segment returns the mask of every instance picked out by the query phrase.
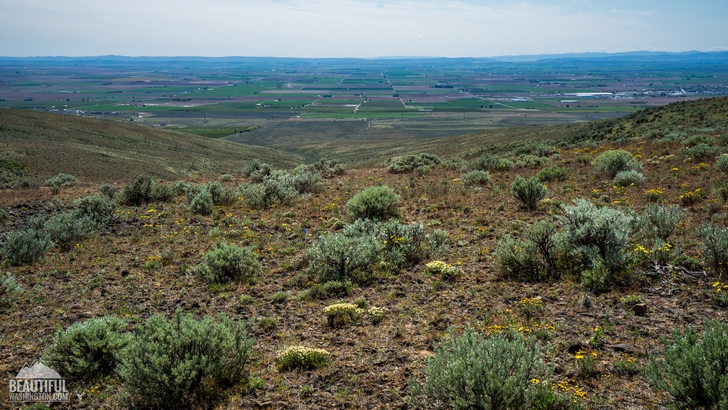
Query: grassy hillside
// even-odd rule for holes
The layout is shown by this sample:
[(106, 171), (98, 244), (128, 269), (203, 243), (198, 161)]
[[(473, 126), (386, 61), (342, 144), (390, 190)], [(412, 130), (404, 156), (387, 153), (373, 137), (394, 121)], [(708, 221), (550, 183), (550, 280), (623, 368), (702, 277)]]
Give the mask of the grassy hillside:
[[(424, 382), (428, 359), (443, 354), (437, 347), (470, 328), (489, 337), (506, 333), (507, 339), (530, 338), (539, 349), (534, 355), (554, 370), (522, 379), (518, 392), (543, 387), (562, 396), (561, 406), (521, 407), (560, 409), (666, 409), (682, 403), (651, 380), (646, 369), (653, 358), (666, 358), (662, 337), (691, 326), (701, 333), (709, 320), (728, 324), (728, 163), (724, 121), (703, 122), (678, 115), (676, 109), (709, 107), (715, 100), (660, 111), (671, 123), (651, 122), (632, 138), (555, 147), (542, 143), (516, 148), (524, 142), (556, 142), (596, 124), (503, 130), (463, 136), (441, 143), (417, 141), (403, 147), (359, 147), (362, 157), (369, 152), (373, 157), (429, 151), (476, 158), (468, 163), (453, 161), (395, 174), (380, 166), (352, 168), (319, 181), (311, 177), (314, 167), (288, 175), (275, 174), (267, 186), (257, 185), (260, 175), (241, 176), (201, 178), (198, 184), (179, 185), (164, 198), (133, 206), (116, 195), (116, 209), (94, 234), (51, 246), (40, 261), (15, 263), (6, 244), (11, 233), (33, 227), (54, 228), (37, 220), (72, 210), (77, 199), (94, 193), (87, 187), (66, 187), (53, 196), (46, 187), (8, 190), (0, 198), (0, 242), (4, 268), (23, 289), (0, 295), (3, 322), (0, 373), (11, 379), (24, 364), (53, 349), (55, 332), (108, 314), (123, 319), (122, 332), (138, 332), (156, 314), (172, 319), (177, 311), (202, 319), (223, 314), (237, 321), (252, 320), (252, 355), (234, 381), (215, 377), (192, 378), (182, 407), (228, 409), (413, 408), (413, 381)], [(65, 364), (57, 370), (68, 379), (73, 401), (58, 408), (128, 408), (129, 401), (161, 397), (156, 389), (142, 394), (129, 387), (170, 371), (164, 368), (146, 372), (143, 380), (114, 372), (111, 364), (84, 380), (86, 373), (72, 374)], [(392, 203), (401, 224), (383, 234), (365, 223), (355, 226), (348, 201), (365, 188), (387, 184), (399, 197)], [(575, 199), (586, 199), (596, 207), (593, 215), (574, 225), (578, 228), (619, 216), (597, 232), (608, 232), (606, 253), (582, 237), (566, 218)], [(281, 361), (280, 352), (292, 345), (327, 350), (327, 360), (300, 367)], [(545, 197), (528, 208), (511, 192), (517, 176), (540, 178)], [(615, 149), (628, 152), (630, 173), (616, 180), (594, 160)], [(345, 244), (335, 251), (361, 263), (342, 274), (322, 256), (325, 243), (338, 240)], [(705, 377), (689, 371), (702, 356), (699, 352), (675, 373), (696, 384)], [(247, 249), (229, 263), (221, 256), (224, 243)], [(216, 280), (222, 266), (241, 273), (234, 281)], [(490, 169), (479, 185), (465, 173), (474, 168)], [(216, 193), (217, 205), (201, 206), (207, 189)], [(489, 358), (487, 368), (500, 369), (506, 354)], [(710, 118), (724, 118), (728, 110), (720, 101)], [(181, 329), (171, 326), (170, 339), (179, 341)], [(294, 194), (292, 185), (308, 187), (304, 194)], [(220, 345), (200, 343), (200, 350), (213, 350)], [(0, 388), (0, 403), (7, 401), (7, 390)], [(535, 237), (544, 247), (529, 247)], [(421, 229), (427, 236), (409, 235)], [(446, 237), (443, 247), (434, 239)], [(279, 201), (262, 201), (269, 195)]]
[(0, 109), (0, 168), (6, 181), (0, 181), (4, 184), (25, 176), (41, 180), (60, 172), (72, 174), (87, 182), (128, 180), (143, 172), (164, 179), (178, 178), (217, 173), (237, 172), (244, 163), (255, 158), (280, 166), (290, 166), (301, 162), (297, 156), (266, 148), (248, 146), (182, 133), (157, 130), (132, 124), (62, 115), (7, 109)]

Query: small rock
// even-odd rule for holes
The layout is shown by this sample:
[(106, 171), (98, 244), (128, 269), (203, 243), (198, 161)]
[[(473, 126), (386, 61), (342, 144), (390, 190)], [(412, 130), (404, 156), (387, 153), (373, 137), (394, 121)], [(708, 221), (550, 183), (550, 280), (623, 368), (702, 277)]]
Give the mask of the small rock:
[(641, 303), (642, 304), (637, 304), (632, 307), (635, 316), (642, 316), (646, 315), (647, 311), (647, 308), (645, 304)]
[(121, 272), (122, 277), (125, 277), (129, 275), (129, 270), (127, 269), (123, 269)]

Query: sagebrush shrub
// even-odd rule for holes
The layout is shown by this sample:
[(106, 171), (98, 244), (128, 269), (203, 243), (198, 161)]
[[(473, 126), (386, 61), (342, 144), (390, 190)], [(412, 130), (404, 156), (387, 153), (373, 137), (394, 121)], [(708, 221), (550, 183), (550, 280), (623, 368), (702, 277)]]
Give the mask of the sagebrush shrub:
[(151, 197), (153, 201), (168, 202), (173, 199), (176, 195), (175, 191), (168, 185), (158, 184), (154, 184), (152, 188)]
[(244, 166), (242, 170), (243, 175), (250, 177), (253, 181), (261, 182), (265, 177), (270, 175), (273, 170), (272, 165), (262, 162), (261, 163), (258, 159), (254, 159)]
[(45, 185), (51, 189), (52, 193), (57, 194), (61, 188), (67, 187), (74, 186), (78, 183), (78, 179), (74, 176), (69, 174), (60, 173), (54, 177), (50, 178), (45, 181)]
[(712, 160), (714, 157), (720, 153), (720, 149), (716, 147), (703, 143), (698, 143), (697, 145), (684, 149), (683, 155), (695, 161), (699, 161), (703, 162)]
[(131, 206), (139, 206), (153, 201), (153, 182), (151, 177), (143, 175), (136, 176), (132, 184), (126, 186), (122, 192), (121, 201), (123, 204)]
[(100, 185), (98, 189), (100, 193), (109, 199), (114, 199), (114, 198), (118, 191), (118, 188), (114, 186), (107, 183)]
[(538, 202), (545, 198), (548, 191), (546, 187), (535, 177), (532, 177), (527, 180), (517, 174), (516, 178), (512, 184), (512, 193), (515, 198), (519, 200), (525, 209), (530, 210), (534, 210), (537, 206)]
[(717, 158), (717, 159), (714, 165), (714, 168), (719, 171), (728, 174), (728, 155), (722, 155)]
[(87, 217), (94, 221), (99, 226), (106, 225), (112, 218), (117, 209), (116, 203), (106, 197), (97, 195), (81, 197), (74, 201), (74, 214), (78, 217)]
[(590, 265), (599, 258), (604, 262), (610, 271), (614, 271), (623, 263), (628, 242), (633, 229), (634, 216), (618, 208), (600, 208), (589, 201), (582, 199), (575, 199), (573, 206), (563, 206), (564, 214), (560, 219), (560, 223), (565, 229), (566, 240), (574, 247), (578, 249), (583, 258), (588, 259)]
[(484, 154), (470, 162), (469, 167), (472, 170), (504, 171), (512, 170), (515, 166), (515, 165), (511, 160), (498, 157), (500, 156), (489, 154)]
[(54, 367), (60, 371), (62, 375), (71, 377), (80, 381), (90, 381), (111, 374), (115, 367), (117, 362), (114, 355), (128, 344), (131, 338), (130, 334), (125, 332), (127, 325), (125, 321), (115, 316), (106, 316), (98, 318), (92, 318), (85, 322), (77, 322), (65, 329), (56, 331), (53, 339), (43, 359), (46, 364)]
[(705, 134), (697, 134), (688, 138), (683, 141), (683, 145), (687, 147), (692, 147), (697, 145), (701, 143), (711, 146), (715, 144), (715, 139), (709, 135)]
[(620, 171), (629, 171), (631, 170), (641, 172), (642, 170), (642, 166), (634, 157), (630, 152), (622, 150), (609, 150), (599, 155), (592, 163), (594, 170), (598, 173), (607, 175), (611, 179), (615, 177)]
[(461, 177), (464, 183), (469, 186), (476, 185), (488, 185), (490, 182), (490, 175), (487, 171), (477, 170), (473, 170), (461, 175)]
[(556, 152), (552, 146), (539, 142), (534, 142), (517, 148), (515, 153), (519, 155), (529, 154), (541, 157), (546, 157)]
[(527, 155), (522, 155), (517, 158), (515, 164), (520, 167), (530, 168), (544, 165), (549, 163), (549, 159), (545, 157), (542, 157), (534, 155), (526, 154)]
[(90, 216), (84, 216), (74, 213), (63, 213), (54, 216), (47, 220), (44, 225), (44, 231), (49, 235), (51, 240), (64, 252), (70, 250), (73, 245), (92, 236), (96, 231), (98, 225)]
[(571, 171), (569, 168), (565, 168), (558, 166), (552, 166), (543, 169), (536, 174), (536, 178), (541, 182), (562, 181), (567, 179)]
[(262, 183), (258, 184), (243, 184), (238, 187), (246, 203), (254, 209), (264, 209), (276, 204), (287, 205), (291, 203), (299, 194), (295, 186), (294, 177), (289, 174), (282, 171), (276, 171), (269, 176), (264, 177)]
[(209, 280), (216, 283), (235, 282), (243, 282), (253, 280), (256, 273), (260, 271), (261, 266), (256, 255), (250, 247), (240, 247), (223, 242), (220, 242), (215, 244), (211, 250), (206, 253), (203, 257), (204, 266), (202, 270), (203, 276)]
[(629, 170), (627, 171), (621, 171), (616, 174), (612, 181), (612, 185), (619, 187), (625, 187), (637, 185), (641, 185), (644, 180), (644, 175), (640, 172), (633, 170)]
[(213, 198), (211, 193), (206, 189), (201, 189), (196, 192), (189, 195), (189, 203), (188, 208), (190, 212), (201, 215), (208, 215), (212, 214), (213, 208)]
[(675, 402), (682, 408), (701, 408), (721, 410), (728, 409), (728, 324), (717, 321), (707, 322), (704, 330), (700, 335), (688, 324), (683, 334), (678, 330), (673, 331), (672, 340), (668, 341), (663, 337), (662, 342), (666, 347), (663, 360), (652, 355), (644, 373), (653, 386), (670, 394)]
[(42, 259), (47, 252), (53, 247), (53, 243), (49, 235), (42, 230), (30, 228), (26, 230), (7, 233), (5, 236), (5, 242), (2, 248), (2, 255), (8, 262), (12, 266), (17, 266), (34, 263)]
[(209, 182), (206, 187), (211, 196), (212, 203), (217, 206), (225, 206), (233, 204), (236, 198), (234, 192), (228, 188), (223, 187), (219, 182), (215, 181), (213, 182)]
[(6, 308), (10, 307), (17, 298), (18, 294), (22, 292), (22, 287), (16, 282), (15, 277), (9, 272), (4, 275), (0, 274), (0, 308)]
[(669, 239), (672, 235), (677, 227), (684, 218), (687, 212), (685, 209), (677, 205), (672, 205), (664, 206), (657, 204), (648, 204), (645, 209), (639, 222), (639, 228), (642, 235), (647, 241), (652, 242), (659, 239), (666, 243), (669, 243)]
[(415, 155), (410, 154), (399, 157), (393, 158), (388, 170), (390, 173), (404, 173), (411, 172), (419, 168), (430, 167), (440, 164), (443, 161), (437, 155), (424, 153)]
[(722, 272), (728, 269), (728, 227), (721, 228), (711, 223), (705, 224), (698, 228), (697, 233), (701, 240), (699, 248), (706, 263), (711, 266), (714, 272)]
[(353, 291), (353, 284), (349, 281), (329, 281), (322, 284), (315, 284), (309, 288), (297, 294), (295, 298), (297, 300), (321, 300), (336, 297), (342, 297), (349, 296)]
[(309, 268), (312, 273), (316, 274), (321, 282), (353, 280), (360, 281), (366, 281), (371, 273), (374, 264), (378, 259), (383, 248), (383, 244), (372, 235), (350, 236), (343, 233), (332, 233), (318, 238), (308, 250)]
[(551, 408), (556, 405), (569, 407), (569, 399), (562, 397), (555, 397), (548, 380), (552, 371), (541, 359), (539, 349), (535, 339), (526, 339), (518, 333), (498, 333), (490, 337), (467, 328), (461, 336), (455, 336), (445, 340), (436, 348), (434, 356), (428, 358), (423, 372), (425, 380), (421, 383), (414, 379), (410, 379), (411, 404), (418, 408), (437, 409), (518, 409)]
[(319, 192), (322, 188), (321, 181), (321, 173), (310, 167), (302, 165), (294, 169), (293, 174), (293, 186), (299, 194)]
[(194, 404), (200, 404), (216, 397), (221, 387), (228, 386), (245, 379), (248, 375), (246, 367), (251, 354), (254, 341), (250, 336), (252, 321), (234, 321), (223, 315), (215, 319), (207, 315), (198, 321), (190, 314), (184, 315), (178, 310), (176, 316), (170, 319), (160, 315), (151, 316), (144, 325), (138, 325), (128, 345), (117, 353), (118, 366), (116, 370), (128, 395), (129, 404), (135, 407), (156, 408), (188, 408)]
[(375, 219), (384, 220), (398, 216), (398, 211), (397, 206), (400, 196), (395, 193), (393, 189), (385, 185), (366, 188), (359, 192), (346, 203), (347, 212), (352, 220), (363, 219)]

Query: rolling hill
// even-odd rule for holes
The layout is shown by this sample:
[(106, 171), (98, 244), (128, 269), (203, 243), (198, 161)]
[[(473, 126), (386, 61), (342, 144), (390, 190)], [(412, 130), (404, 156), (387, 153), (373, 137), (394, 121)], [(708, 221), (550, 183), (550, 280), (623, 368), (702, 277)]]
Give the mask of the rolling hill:
[(61, 172), (75, 175), (85, 182), (94, 182), (128, 180), (141, 173), (149, 174), (158, 178), (167, 179), (223, 173), (235, 173), (242, 164), (254, 158), (282, 167), (292, 166), (302, 162), (298, 156), (263, 147), (257, 147), (206, 138), (184, 133), (158, 130), (133, 124), (29, 111), (2, 109), (0, 113), (0, 186), (17, 179), (36, 180), (49, 177)]

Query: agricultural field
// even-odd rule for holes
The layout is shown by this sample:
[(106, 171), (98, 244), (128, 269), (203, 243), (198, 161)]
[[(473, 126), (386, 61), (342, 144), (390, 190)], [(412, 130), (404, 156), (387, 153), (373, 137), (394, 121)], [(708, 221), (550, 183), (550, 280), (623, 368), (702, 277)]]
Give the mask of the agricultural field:
[[(278, 130), (257, 118), (209, 127), (189, 127), (190, 134), (132, 123), (31, 111), (0, 110), (0, 174), (5, 184), (0, 193), (1, 315), (0, 374), (9, 379), (39, 356), (67, 378), (71, 399), (52, 408), (316, 409), (321, 408), (400, 409), (446, 407), (460, 400), (506, 395), (515, 408), (572, 409), (719, 408), (728, 374), (720, 365), (728, 340), (728, 96), (667, 104), (617, 117), (575, 122), (535, 109), (548, 124), (524, 126), (525, 111), (510, 111), (497, 119), (444, 110), (406, 118), (284, 121)], [(374, 87), (377, 77), (339, 68), (319, 77), (331, 88), (354, 76), (358, 84)], [(462, 382), (486, 374), (482, 380), (510, 381), (476, 393)], [(285, 87), (296, 75), (277, 71), (265, 80)], [(464, 119), (474, 128), (458, 135), (438, 138), (449, 126), (465, 128)], [(412, 81), (417, 75), (400, 67), (397, 81)], [(143, 157), (120, 155), (137, 144)], [(509, 374), (498, 373), (505, 358), (512, 359)], [(221, 120), (228, 111), (198, 111)], [(219, 137), (232, 129), (240, 143)], [(0, 388), (0, 403), (7, 404), (8, 390)], [(304, 134), (295, 134), (296, 124), (309, 126)], [(59, 149), (63, 155), (78, 161), (57, 161)], [(325, 128), (333, 122), (345, 129)], [(342, 107), (354, 100), (341, 97)]]

